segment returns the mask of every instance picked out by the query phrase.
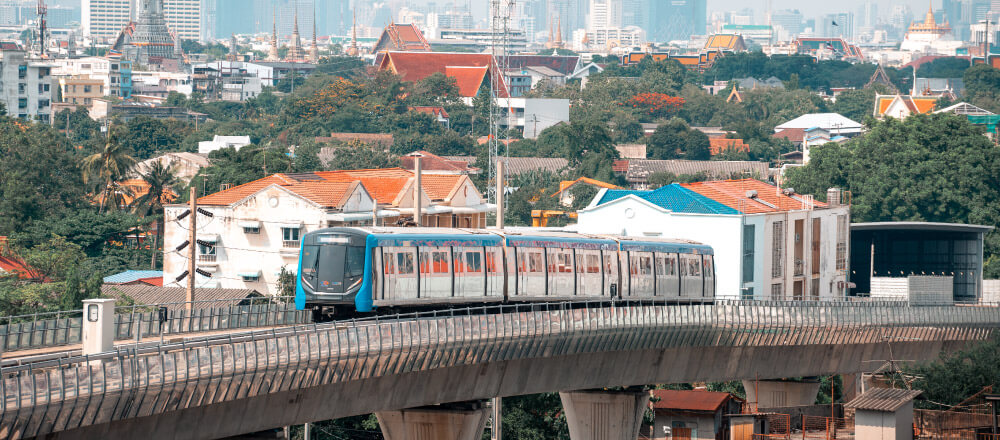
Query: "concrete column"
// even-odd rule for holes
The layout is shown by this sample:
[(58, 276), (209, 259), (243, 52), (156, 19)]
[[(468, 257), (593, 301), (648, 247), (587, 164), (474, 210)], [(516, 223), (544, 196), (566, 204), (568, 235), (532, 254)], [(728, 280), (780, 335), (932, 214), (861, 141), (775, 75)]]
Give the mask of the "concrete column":
[(476, 404), (470, 408), (442, 407), (428, 407), (389, 411), (375, 412), (381, 429), (386, 440), (481, 440), (490, 411)]
[(114, 328), (114, 299), (90, 299), (83, 301), (82, 352), (85, 355), (101, 353), (113, 350), (113, 345), (115, 333)]
[(748, 401), (752, 408), (756, 403), (756, 407), (760, 409), (812, 405), (815, 403), (819, 390), (820, 382), (814, 381), (749, 380), (742, 380)]
[(561, 392), (560, 397), (565, 411), (571, 438), (573, 440), (634, 440), (638, 438), (642, 420), (650, 395), (643, 391), (575, 391), (573, 392)]

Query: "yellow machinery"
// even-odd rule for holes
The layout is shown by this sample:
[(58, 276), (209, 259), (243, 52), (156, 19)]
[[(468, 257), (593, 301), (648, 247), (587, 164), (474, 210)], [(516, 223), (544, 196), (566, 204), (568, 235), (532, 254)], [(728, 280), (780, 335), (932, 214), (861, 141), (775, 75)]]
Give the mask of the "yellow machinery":
[(562, 218), (577, 219), (577, 212), (569, 212), (554, 210), (532, 210), (531, 214), (532, 216), (532, 227), (546, 227), (550, 218), (555, 218), (557, 217)]

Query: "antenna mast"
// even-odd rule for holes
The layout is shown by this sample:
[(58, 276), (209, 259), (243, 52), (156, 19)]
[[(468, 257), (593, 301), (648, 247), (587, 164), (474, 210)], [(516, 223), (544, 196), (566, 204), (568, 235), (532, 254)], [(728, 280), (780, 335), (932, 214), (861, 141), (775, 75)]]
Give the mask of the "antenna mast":
[(36, 13), (38, 17), (39, 35), (38, 41), (40, 46), (39, 51), (43, 57), (46, 53), (47, 16), (47, 7), (44, 0), (38, 0), (36, 9)]
[[(493, 61), (498, 71), (491, 77), (490, 112), (490, 132), (488, 146), (489, 150), (488, 185), (487, 196), (488, 202), (495, 203), (498, 198), (496, 191), (502, 185), (497, 185), (498, 180), (504, 177), (497, 175), (497, 161), (501, 158), (500, 145), (500, 120), (503, 115), (499, 99), (502, 95), (506, 97), (508, 110), (507, 115), (508, 121), (506, 125), (509, 133), (511, 115), (509, 110), (510, 104), (509, 88), (506, 87), (506, 74), (508, 61), (510, 13), (515, 4), (515, 0), (490, 0), (491, 8), (491, 49)], [(505, 134), (503, 157), (507, 155), (506, 145), (509, 144), (509, 134)]]

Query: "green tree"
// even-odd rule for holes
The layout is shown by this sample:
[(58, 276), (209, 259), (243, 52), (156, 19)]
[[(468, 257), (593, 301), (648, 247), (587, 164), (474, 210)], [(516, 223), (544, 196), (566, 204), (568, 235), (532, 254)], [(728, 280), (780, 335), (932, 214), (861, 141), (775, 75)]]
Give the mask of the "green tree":
[(454, 104), (461, 96), (455, 77), (446, 76), (438, 71), (413, 84), (413, 92), (409, 97), (412, 104), (417, 105), (437, 105)]
[(862, 122), (873, 114), (875, 104), (876, 90), (871, 88), (866, 88), (862, 89), (852, 90), (842, 92), (838, 95), (834, 104), (831, 110), (852, 120)]
[(399, 166), (399, 157), (387, 151), (379, 145), (357, 141), (353, 141), (348, 143), (328, 148), (330, 157), (326, 164), (327, 169), (335, 170), (386, 168)]
[(943, 351), (937, 360), (920, 365), (911, 372), (919, 377), (913, 385), (915, 389), (923, 390), (927, 400), (918, 402), (918, 406), (934, 409), (947, 409), (930, 402), (937, 402), (949, 405), (956, 405), (988, 386), (992, 386), (996, 390), (1000, 385), (1000, 337), (994, 337), (958, 352), (947, 354)]
[(112, 129), (108, 136), (103, 149), (85, 158), (82, 163), (83, 177), (84, 183), (91, 185), (99, 195), (101, 213), (107, 206), (113, 209), (124, 205), (124, 197), (131, 192), (128, 188), (120, 184), (136, 164), (136, 160), (131, 156), (132, 152), (119, 141), (120, 135), (120, 129)]
[[(913, 116), (902, 122), (892, 118), (874, 124), (868, 133), (843, 145), (830, 144), (812, 149), (810, 163), (804, 167), (789, 170), (788, 183), (801, 192), (822, 195), (830, 186), (849, 190), (853, 193), (852, 218), (857, 221), (914, 221), (951, 222), (993, 225), (1000, 224), (1000, 188), (994, 183), (1000, 180), (1000, 152), (983, 133), (983, 128), (970, 124), (966, 118), (954, 115), (938, 114)], [(1000, 235), (995, 231), (985, 235), (986, 277), (1000, 276)]]
[(157, 250), (159, 246), (160, 236), (164, 230), (163, 217), (163, 205), (171, 200), (176, 195), (173, 188), (179, 183), (175, 176), (171, 166), (164, 166), (162, 161), (157, 160), (152, 162), (149, 168), (141, 177), (148, 186), (147, 192), (138, 197), (133, 203), (133, 210), (147, 221), (152, 217), (156, 232), (153, 236), (151, 269), (156, 269)]
[(963, 81), (965, 85), (965, 96), (967, 101), (982, 108), (995, 112), (1000, 112), (1000, 70), (984, 64), (979, 64), (966, 70), (963, 76)]
[(710, 142), (708, 137), (700, 131), (692, 129), (682, 120), (677, 117), (666, 123), (660, 124), (652, 135), (647, 140), (647, 156), (652, 159), (670, 159), (681, 158), (691, 160), (707, 160), (711, 157), (710, 150)]

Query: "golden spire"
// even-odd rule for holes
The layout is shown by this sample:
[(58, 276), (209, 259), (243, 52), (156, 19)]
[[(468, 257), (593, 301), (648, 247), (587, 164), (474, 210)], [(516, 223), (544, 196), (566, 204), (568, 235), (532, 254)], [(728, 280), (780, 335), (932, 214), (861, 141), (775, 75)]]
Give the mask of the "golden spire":
[(270, 61), (278, 61), (279, 57), (278, 50), (278, 39), (276, 27), (276, 9), (273, 9), (272, 14), (272, 23), (273, 25), (271, 43), (270, 48), (267, 59)]
[(352, 35), (351, 46), (347, 51), (347, 55), (352, 56), (359, 56), (359, 50), (357, 45), (356, 24), (356, 9), (353, 9), (352, 12), (353, 16), (352, 21)]

